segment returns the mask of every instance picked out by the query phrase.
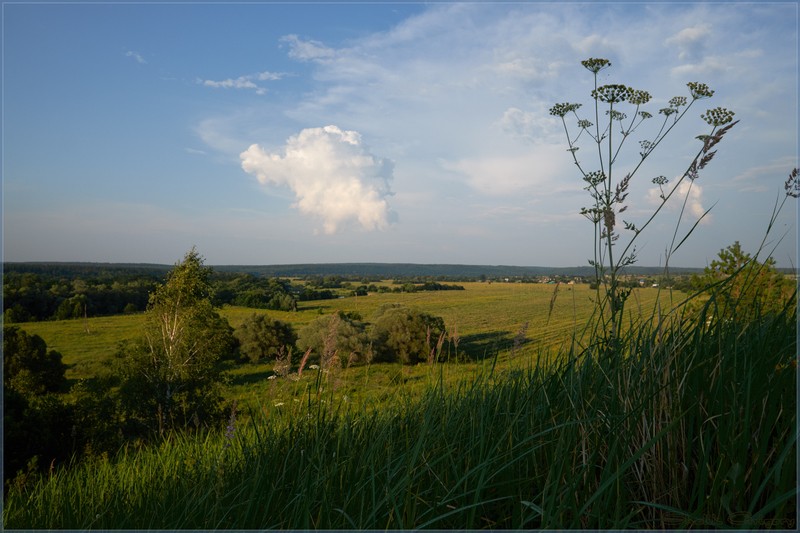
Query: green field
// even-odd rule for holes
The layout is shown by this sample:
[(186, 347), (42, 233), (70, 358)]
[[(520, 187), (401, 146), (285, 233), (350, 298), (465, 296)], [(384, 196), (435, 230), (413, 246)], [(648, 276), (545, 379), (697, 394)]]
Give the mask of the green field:
[[(362, 296), (299, 303), (297, 312), (269, 311), (227, 306), (220, 311), (235, 329), (252, 313), (262, 313), (292, 324), (297, 331), (319, 316), (339, 311), (357, 312), (367, 321), (382, 304), (398, 304), (411, 306), (444, 319), (448, 336), (443, 346), (444, 357), (450, 364), (441, 365), (434, 377), (427, 365), (407, 366), (385, 363), (368, 366), (362, 365), (344, 368), (324, 377), (323, 388), (332, 394), (330, 401), (380, 404), (395, 393), (405, 390), (420, 392), (435, 379), (454, 384), (477, 375), (488, 365), (497, 365), (498, 369), (525, 368), (556, 353), (571, 342), (574, 333), (580, 334), (592, 312), (594, 293), (586, 284), (565, 285), (543, 284), (474, 282), (461, 284), (465, 290), (406, 293), (378, 293)], [(62, 353), (64, 363), (68, 365), (67, 378), (73, 381), (94, 376), (104, 371), (105, 363), (111, 361), (119, 343), (139, 337), (144, 321), (144, 314), (60, 321), (32, 322), (19, 325), (27, 332), (41, 336), (50, 348)], [(271, 362), (256, 364), (228, 364), (224, 374), (226, 398), (258, 410), (277, 404), (291, 406), (317, 385), (314, 370), (308, 370), (298, 379), (267, 379), (273, 374)], [(680, 296), (648, 287), (633, 291), (629, 305), (632, 315), (651, 316), (656, 300), (661, 299), (663, 309), (680, 300)], [(295, 368), (302, 354), (296, 353), (294, 359)]]
[[(438, 291), (411, 293), (385, 293), (299, 303), (297, 312), (270, 311), (227, 306), (220, 312), (235, 329), (252, 313), (262, 313), (292, 324), (297, 331), (320, 315), (341, 311), (358, 312), (367, 322), (378, 308), (385, 304), (403, 304), (443, 318), (450, 338), (458, 339), (458, 353), (470, 360), (499, 357), (499, 361), (507, 361), (512, 354), (523, 357), (551, 351), (570, 341), (574, 332), (581, 330), (592, 312), (595, 293), (585, 284), (559, 285), (551, 312), (550, 307), (556, 284), (495, 283), (462, 283), (464, 291)], [(41, 336), (50, 348), (61, 353), (68, 368), (67, 377), (74, 380), (95, 375), (103, 361), (108, 361), (116, 351), (118, 343), (139, 337), (144, 321), (142, 314), (59, 321), (27, 322), (18, 325), (26, 332)], [(643, 287), (634, 291), (629, 302), (630, 314), (650, 316), (656, 301), (660, 297), (664, 311), (681, 299), (680, 293), (671, 293)], [(449, 343), (452, 357), (456, 356), (454, 341)], [(524, 335), (515, 340), (527, 323)]]

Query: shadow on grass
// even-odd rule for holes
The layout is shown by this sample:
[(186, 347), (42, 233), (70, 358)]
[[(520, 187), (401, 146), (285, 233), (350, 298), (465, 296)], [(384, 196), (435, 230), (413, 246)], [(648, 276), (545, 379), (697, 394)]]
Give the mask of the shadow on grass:
[(264, 370), (262, 371), (258, 371), (242, 374), (229, 375), (230, 381), (230, 385), (236, 386), (245, 385), (249, 385), (267, 380), (267, 378), (275, 373), (271, 370)]
[(494, 331), (476, 334), (461, 337), (458, 349), (459, 357), (465, 357), (470, 360), (477, 361), (493, 358), (498, 352), (503, 351), (518, 349), (530, 343), (531, 339), (521, 338), (506, 331)]

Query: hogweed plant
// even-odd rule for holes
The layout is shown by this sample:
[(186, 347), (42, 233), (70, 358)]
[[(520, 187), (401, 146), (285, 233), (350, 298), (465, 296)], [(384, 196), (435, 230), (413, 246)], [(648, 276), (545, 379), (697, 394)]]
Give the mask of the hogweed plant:
[[(687, 180), (689, 184), (671, 242), (666, 253), (667, 268), (670, 257), (684, 242), (708, 212), (703, 213), (683, 237), (678, 240), (678, 232), (693, 183), (715, 155), (715, 147), (735, 124), (732, 111), (719, 107), (708, 110), (700, 115), (710, 128), (708, 134), (697, 136), (702, 145), (680, 177), (671, 182), (663, 174), (650, 179), (660, 189), (659, 204), (644, 222), (638, 225), (620, 218), (628, 207), (627, 199), (632, 181), (644, 163), (697, 102), (712, 97), (714, 93), (705, 83), (688, 82), (689, 96), (677, 96), (670, 99), (667, 106), (658, 110), (659, 120), (643, 108), (651, 99), (650, 93), (620, 84), (598, 85), (598, 73), (610, 67), (612, 63), (608, 59), (590, 58), (581, 62), (594, 76), (594, 88), (591, 92), (594, 108), (593, 121), (579, 115), (580, 103), (557, 103), (550, 110), (550, 114), (561, 119), (571, 156), (580, 173), (592, 202), (579, 212), (592, 223), (594, 232), (593, 258), (588, 263), (594, 267), (599, 327), (597, 339), (611, 350), (618, 347), (623, 321), (623, 311), (631, 290), (620, 285), (620, 277), (624, 269), (637, 261), (636, 240)], [(620, 173), (618, 159), (626, 146), (635, 147), (632, 139), (644, 129), (644, 123), (657, 122), (652, 136), (638, 140), (638, 157), (634, 157), (632, 170)], [(591, 163), (578, 156), (581, 147), (589, 146)], [(624, 233), (627, 237), (624, 247), (619, 239)]]

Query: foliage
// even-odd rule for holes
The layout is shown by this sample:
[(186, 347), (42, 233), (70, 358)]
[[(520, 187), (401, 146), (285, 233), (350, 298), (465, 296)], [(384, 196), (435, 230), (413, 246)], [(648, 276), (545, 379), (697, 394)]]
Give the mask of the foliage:
[(437, 342), (445, 333), (444, 319), (414, 309), (398, 305), (386, 305), (378, 310), (373, 319), (369, 334), (375, 353), (375, 361), (391, 362), (396, 361), (409, 364), (426, 361), (434, 355), (432, 351)]
[(693, 276), (692, 284), (696, 291), (708, 293), (711, 297), (711, 315), (718, 319), (744, 319), (755, 314), (779, 312), (794, 299), (796, 287), (794, 283), (787, 279), (775, 269), (775, 260), (769, 256), (763, 263), (742, 250), (740, 243), (737, 240), (734, 244), (720, 251), (716, 260), (706, 267), (703, 274)]
[(96, 272), (80, 270), (71, 273), (81, 272), (88, 277), (69, 277), (69, 271), (39, 269), (32, 272), (25, 271), (22, 266), (4, 264), (3, 303), (5, 323), (16, 323), (35, 320), (82, 318), (86, 316), (105, 316), (118, 314), (124, 311), (142, 311), (146, 308), (149, 292), (155, 287), (158, 271), (144, 272), (134, 269), (125, 269), (121, 267), (107, 271)]
[(277, 278), (256, 277), (250, 274), (226, 275), (216, 274), (213, 281), (213, 297), (212, 301), (217, 307), (227, 304), (260, 309), (287, 310), (296, 310), (296, 300), (291, 293), (291, 286), (288, 281)]
[(120, 393), (127, 419), (137, 427), (162, 435), (167, 430), (208, 424), (219, 418), (220, 390), (220, 360), (234, 356), (236, 343), (232, 328), (211, 306), (211, 270), (203, 265), (203, 260), (193, 247), (169, 274), (166, 281), (151, 295), (143, 338), (136, 342), (121, 346), (119, 370), (122, 380)]
[(118, 387), (119, 383), (118, 377), (108, 373), (93, 378), (79, 380), (71, 387), (69, 396), (71, 401), (73, 424), (71, 435), (74, 453), (84, 459), (98, 457), (113, 456), (125, 442), (125, 435), (122, 431), (122, 420)]
[(37, 335), (30, 335), (14, 326), (3, 326), (3, 380), (4, 480), (17, 476), (17, 484), (25, 485), (28, 477), (40, 469), (51, 467), (69, 458), (72, 450), (68, 446), (71, 421), (71, 410), (57, 393), (63, 391), (66, 385), (65, 368), (60, 354), (53, 350), (48, 350), (45, 341)]
[(257, 362), (262, 359), (269, 358), (278, 354), (280, 350), (287, 350), (293, 348), (297, 340), (297, 337), (292, 326), (285, 322), (271, 318), (267, 314), (254, 314), (235, 330), (235, 335), (239, 342), (240, 353), (252, 362)]
[[(722, 108), (708, 110), (700, 116), (710, 127), (709, 133), (697, 137), (703, 144), (680, 177), (671, 184), (663, 175), (652, 178), (652, 183), (660, 188), (660, 205), (641, 224), (620, 219), (629, 206), (626, 202), (631, 182), (643, 164), (698, 100), (709, 98), (715, 93), (705, 83), (688, 82), (689, 96), (677, 96), (670, 99), (668, 105), (657, 112), (663, 116), (650, 138), (640, 140), (638, 158), (634, 157), (632, 169), (626, 172), (619, 171), (618, 157), (635, 132), (655, 116), (642, 108), (652, 99), (650, 93), (619, 84), (598, 85), (598, 73), (610, 67), (611, 61), (600, 58), (589, 58), (581, 64), (594, 75), (594, 90), (590, 93), (594, 103), (593, 122), (578, 115), (579, 103), (559, 103), (550, 108), (550, 114), (559, 118), (563, 124), (571, 156), (579, 171), (592, 203), (579, 212), (592, 223), (595, 238), (593, 256), (588, 262), (595, 268), (600, 340), (612, 349), (616, 349), (624, 321), (623, 310), (631, 291), (620, 285), (620, 277), (624, 269), (637, 261), (636, 243), (640, 234), (654, 219), (684, 182), (693, 183), (715, 155), (716, 150), (712, 150), (735, 124), (732, 111)], [(598, 163), (594, 168), (586, 166), (578, 154), (581, 137), (590, 148), (589, 153), (597, 155)], [(679, 221), (667, 252), (667, 261), (693, 231), (699, 221), (678, 241)], [(570, 134), (566, 116), (576, 118), (577, 134)], [(629, 236), (621, 252), (616, 248), (622, 234), (621, 225)], [(683, 203), (688, 199), (689, 189)]]
[(4, 388), (3, 394), (4, 406), (3, 430), (4, 480), (20, 489), (28, 489), (39, 474), (53, 471), (58, 466), (70, 460), (74, 453), (73, 422), (73, 411), (70, 405), (64, 402), (61, 395), (49, 393), (40, 395), (26, 396), (11, 388)]
[(3, 326), (3, 384), (5, 388), (14, 390), (26, 396), (40, 395), (50, 392), (62, 392), (66, 384), (65, 372), (67, 367), (62, 362), (61, 354), (53, 350), (48, 350), (45, 342), (39, 335), (29, 335), (18, 327), (12, 326)]
[(298, 335), (297, 345), (302, 351), (311, 348), (324, 368), (354, 359), (363, 360), (369, 357), (370, 349), (365, 331), (365, 326), (357, 319), (342, 312), (332, 314), (319, 317), (301, 329)]

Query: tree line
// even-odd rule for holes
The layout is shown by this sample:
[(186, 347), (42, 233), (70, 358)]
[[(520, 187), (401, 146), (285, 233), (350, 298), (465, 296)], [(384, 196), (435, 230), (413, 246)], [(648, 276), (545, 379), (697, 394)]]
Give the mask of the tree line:
[[(4, 264), (3, 317), (6, 324), (32, 321), (59, 320), (142, 312), (146, 310), (150, 294), (168, 272), (155, 267), (92, 268), (85, 266)], [(264, 309), (289, 311), (297, 309), (297, 302), (333, 299), (341, 295), (362, 296), (370, 292), (408, 292), (442, 290), (463, 290), (462, 286), (446, 284), (424, 279), (394, 280), (394, 288), (376, 284), (370, 279), (335, 276), (311, 276), (296, 282), (244, 272), (214, 271), (210, 277), (212, 303), (216, 306), (230, 305)]]

